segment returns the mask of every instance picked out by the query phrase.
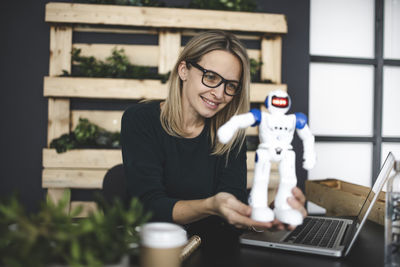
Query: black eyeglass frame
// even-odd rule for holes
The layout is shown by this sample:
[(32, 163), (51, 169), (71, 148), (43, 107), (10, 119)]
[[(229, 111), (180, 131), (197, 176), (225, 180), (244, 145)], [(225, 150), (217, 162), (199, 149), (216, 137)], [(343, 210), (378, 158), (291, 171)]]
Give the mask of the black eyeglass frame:
[[(222, 77), (221, 75), (214, 71), (210, 70), (208, 70), (204, 68), (198, 64), (194, 62), (190, 61), (186, 61), (186, 64), (189, 64), (203, 72), (202, 79), (202, 84), (210, 88), (216, 88), (222, 84), (223, 82), (224, 84), (224, 93), (229, 96), (235, 96), (239, 94), (241, 90), (241, 81), (233, 80), (228, 80)], [(220, 77), (221, 79), (221, 80), (217, 85), (213, 86), (208, 85), (204, 83), (204, 77), (207, 72), (210, 72)], [(238, 83), (238, 87), (235, 93), (236, 94), (231, 94), (227, 93), (226, 88), (226, 86), (228, 82), (236, 82)]]

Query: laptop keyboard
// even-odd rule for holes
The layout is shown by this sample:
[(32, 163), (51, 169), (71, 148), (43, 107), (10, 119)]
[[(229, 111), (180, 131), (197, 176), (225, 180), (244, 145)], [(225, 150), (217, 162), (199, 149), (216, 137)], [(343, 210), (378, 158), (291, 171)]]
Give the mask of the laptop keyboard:
[(314, 218), (306, 217), (302, 225), (297, 227), (284, 241), (285, 242), (300, 244), (310, 245), (322, 247), (332, 248), (339, 232), (343, 224), (343, 221), (333, 220), (332, 219)]

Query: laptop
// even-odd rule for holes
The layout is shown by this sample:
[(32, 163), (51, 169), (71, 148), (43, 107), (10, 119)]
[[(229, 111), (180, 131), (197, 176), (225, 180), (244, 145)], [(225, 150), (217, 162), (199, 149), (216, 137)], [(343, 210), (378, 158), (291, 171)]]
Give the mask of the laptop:
[(357, 216), (344, 218), (336, 217), (328, 217), (308, 216), (304, 219), (303, 224), (298, 226), (294, 231), (271, 231), (267, 230), (262, 232), (246, 232), (241, 235), (240, 242), (245, 245), (258, 246), (300, 252), (330, 256), (335, 257), (343, 257), (348, 254), (359, 234), (362, 228), (388, 177), (393, 167), (395, 159), (391, 151), (387, 157), (372, 188), (368, 194)]

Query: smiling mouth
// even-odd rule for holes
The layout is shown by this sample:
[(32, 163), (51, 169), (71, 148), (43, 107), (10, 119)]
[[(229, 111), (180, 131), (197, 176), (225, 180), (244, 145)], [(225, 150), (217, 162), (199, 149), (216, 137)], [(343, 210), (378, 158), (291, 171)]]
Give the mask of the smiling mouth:
[(203, 97), (201, 97), (202, 99), (207, 105), (208, 106), (212, 108), (217, 108), (219, 104), (220, 103), (213, 102)]

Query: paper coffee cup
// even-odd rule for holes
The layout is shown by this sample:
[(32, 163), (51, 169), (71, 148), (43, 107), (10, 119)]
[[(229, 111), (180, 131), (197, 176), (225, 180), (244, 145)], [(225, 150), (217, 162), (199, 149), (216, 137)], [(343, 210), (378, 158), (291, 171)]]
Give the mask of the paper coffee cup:
[(140, 232), (141, 244), (140, 259), (141, 267), (180, 267), (180, 255), (184, 246), (187, 242), (187, 238), (186, 231), (181, 227), (175, 224), (169, 223), (159, 223), (148, 223), (142, 226)]

